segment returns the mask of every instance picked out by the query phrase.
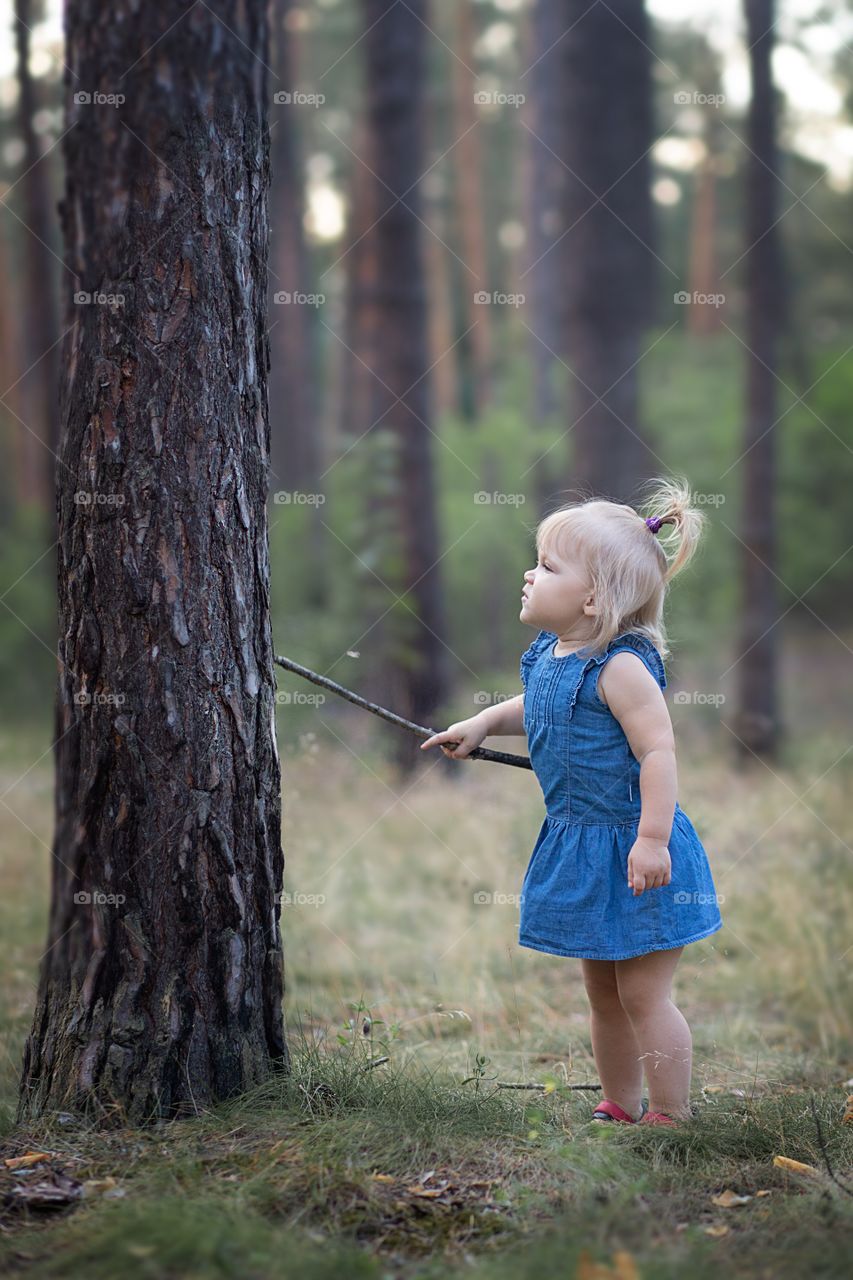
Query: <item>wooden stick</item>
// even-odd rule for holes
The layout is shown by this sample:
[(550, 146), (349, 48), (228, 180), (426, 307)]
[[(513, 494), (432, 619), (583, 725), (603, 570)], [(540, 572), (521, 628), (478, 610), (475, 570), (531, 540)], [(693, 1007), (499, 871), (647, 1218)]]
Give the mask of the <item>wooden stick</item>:
[[(356, 694), (328, 678), (317, 673), (285, 657), (276, 655), (273, 661), (284, 669), (292, 671), (315, 684), (327, 689), (382, 718), (407, 730), (424, 739), (429, 738), (439, 731), (418, 725)], [(480, 759), (532, 770), (532, 765), (528, 757), (476, 747), (465, 759)]]
[[(541, 1083), (505, 1082), (498, 1081), (497, 1086), (500, 1089), (510, 1089), (540, 1091), (544, 1091), (547, 1086)], [(558, 1085), (557, 1089), (577, 1091), (600, 1091), (602, 1086), (600, 1084), (580, 1084)]]

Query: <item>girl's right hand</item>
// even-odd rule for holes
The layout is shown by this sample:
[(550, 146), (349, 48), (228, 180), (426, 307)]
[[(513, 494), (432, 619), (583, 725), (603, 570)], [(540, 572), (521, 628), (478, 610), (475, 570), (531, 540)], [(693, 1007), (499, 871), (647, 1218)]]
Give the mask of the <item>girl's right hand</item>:
[(479, 746), (487, 735), (487, 727), (478, 715), (472, 718), (450, 725), (447, 730), (433, 735), (420, 744), (420, 750), (439, 744), (443, 752), (448, 758), (463, 759)]

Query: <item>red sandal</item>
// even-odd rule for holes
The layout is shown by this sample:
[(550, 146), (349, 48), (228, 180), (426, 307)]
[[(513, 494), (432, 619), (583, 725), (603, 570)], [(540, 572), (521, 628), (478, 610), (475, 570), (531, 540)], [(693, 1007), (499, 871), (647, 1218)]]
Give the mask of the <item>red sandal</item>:
[(646, 1116), (648, 1107), (647, 1101), (643, 1099), (641, 1103), (641, 1113), (637, 1121), (626, 1111), (613, 1101), (605, 1099), (597, 1105), (592, 1115), (593, 1120), (637, 1124)]
[(677, 1122), (664, 1112), (648, 1111), (642, 1115), (638, 1123), (653, 1125), (667, 1125), (677, 1127)]

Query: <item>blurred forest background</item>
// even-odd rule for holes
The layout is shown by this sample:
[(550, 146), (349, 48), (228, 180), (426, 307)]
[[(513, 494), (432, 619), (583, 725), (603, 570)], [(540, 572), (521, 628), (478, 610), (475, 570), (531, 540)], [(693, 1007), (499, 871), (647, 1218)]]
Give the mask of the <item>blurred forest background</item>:
[[(669, 602), (672, 679), (732, 696), (739, 657), (765, 631), (782, 647), (781, 720), (790, 728), (844, 726), (852, 706), (826, 679), (846, 674), (853, 579), (853, 506), (850, 502), (853, 299), (849, 285), (853, 121), (853, 16), (847, 4), (783, 4), (758, 46), (738, 4), (615, 6), (496, 0), (433, 4), (427, 24), (404, 4), (387, 21), (342, 0), (278, 1), (272, 5), (270, 318), (272, 463), (269, 495), (275, 650), (439, 728), (497, 691), (516, 692), (518, 654), (533, 638), (517, 621), (521, 573), (532, 563), (535, 522), (560, 502), (588, 491), (638, 503), (637, 480), (673, 471), (687, 475), (711, 518), (705, 547)], [(0, 179), (4, 192), (0, 261), (6, 303), (0, 322), (0, 540), (0, 695), (5, 721), (49, 724), (55, 671), (55, 574), (52, 491), (60, 344), (62, 57), (59, 5), (17, 2), (0, 78)], [(279, 671), (280, 739), (294, 745), (323, 730), (310, 686)], [(744, 592), (757, 592), (743, 561), (764, 539), (764, 578), (775, 593), (745, 638), (740, 622)], [(750, 60), (759, 46), (772, 63), (775, 84), (750, 130)], [(750, 320), (750, 289), (772, 314), (767, 359)], [(377, 724), (335, 699), (322, 718), (346, 717), (369, 739)], [(603, 43), (621, 42), (624, 56), (609, 82), (597, 72)], [(763, 112), (774, 128), (775, 162), (756, 153)], [(690, 717), (719, 734), (719, 708), (706, 699)], [(750, 396), (763, 398), (766, 425), (749, 436)], [(750, 173), (769, 176), (763, 224)], [(761, 528), (748, 532), (744, 512), (762, 507)], [(404, 735), (379, 728), (389, 753)]]
[[(271, 0), (269, 342), (271, 608), (274, 650), (435, 729), (520, 691), (518, 658), (534, 636), (517, 618), (537, 520), (564, 501), (592, 493), (639, 505), (649, 476), (686, 475), (709, 519), (703, 547), (668, 599), (668, 701), (679, 750), (679, 797), (709, 853), (725, 929), (687, 948), (674, 993), (693, 1030), (698, 1141), (610, 1150), (586, 1129), (596, 1074), (579, 964), (516, 947), (517, 896), (543, 811), (530, 771), (417, 752), (417, 739), (276, 667), (284, 849), (285, 1022), (292, 1041), (296, 1083), (274, 1114), (245, 1105), (221, 1121), (221, 1162), (200, 1157), (194, 1132), (149, 1150), (92, 1142), (80, 1170), (126, 1179), (133, 1193), (26, 1245), (49, 1253), (39, 1274), (136, 1275), (167, 1274), (246, 1275), (250, 1241), (274, 1275), (301, 1261), (293, 1226), (340, 1231), (405, 1252), (450, 1275), (445, 1256), (518, 1235), (528, 1267), (487, 1274), (568, 1274), (533, 1251), (533, 1230), (568, 1202), (570, 1245), (630, 1238), (647, 1275), (699, 1275), (842, 1274), (851, 1235), (832, 1219), (825, 1185), (791, 1183), (773, 1155), (849, 1170), (851, 1065), (853, 612), (853, 0), (396, 0)], [(0, 777), (0, 1133), (12, 1128), (39, 967), (58, 940), (47, 939), (55, 785), (51, 744), (57, 677), (55, 463), (62, 340), (69, 325), (62, 231), (65, 54), (60, 0), (2, 0), (0, 59)], [(150, 290), (151, 329), (128, 335), (160, 360), (190, 306), (177, 259), (142, 242), (130, 287)], [(167, 94), (197, 31), (173, 24), (126, 70)], [(468, 1164), (473, 1179), (450, 1217), (425, 1217), (423, 1178)], [(235, 340), (243, 363), (203, 386), (257, 385), (254, 346)], [(151, 189), (170, 216), (176, 186), (156, 145)], [(222, 247), (239, 198), (220, 189), (210, 200)], [(498, 1080), (527, 1083), (496, 1108), (480, 1089)], [(721, 1188), (759, 1189), (754, 1206), (730, 1210)], [(232, 309), (237, 339), (244, 335), (252, 281)], [(236, 40), (190, 4), (210, 42)], [(187, 150), (170, 117), (162, 130), (173, 155)], [(499, 1182), (500, 1220), (476, 1196)], [(805, 1091), (817, 1098), (829, 1145), (816, 1132)], [(209, 225), (187, 200), (187, 225), (199, 239)], [(170, 810), (148, 787), (140, 812)], [(168, 18), (141, 9), (150, 33)], [(745, 1237), (753, 1261), (733, 1266)]]

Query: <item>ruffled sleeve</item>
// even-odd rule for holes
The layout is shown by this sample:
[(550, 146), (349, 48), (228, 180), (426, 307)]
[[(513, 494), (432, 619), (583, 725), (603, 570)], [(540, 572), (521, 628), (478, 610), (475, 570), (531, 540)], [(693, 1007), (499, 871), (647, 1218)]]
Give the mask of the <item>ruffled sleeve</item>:
[(667, 684), (663, 661), (657, 648), (647, 637), (633, 631), (617, 638), (608, 649), (607, 658), (620, 651), (629, 651), (635, 653), (642, 660), (658, 683), (661, 689), (665, 689)]
[(557, 640), (556, 633), (540, 630), (530, 645), (520, 657), (520, 675), (522, 686), (526, 690), (529, 671), (540, 655), (555, 644)]

